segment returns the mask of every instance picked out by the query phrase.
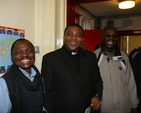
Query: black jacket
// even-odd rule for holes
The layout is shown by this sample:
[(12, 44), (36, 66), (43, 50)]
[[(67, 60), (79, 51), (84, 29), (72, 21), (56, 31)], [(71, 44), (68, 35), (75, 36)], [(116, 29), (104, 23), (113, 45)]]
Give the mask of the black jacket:
[(45, 84), (45, 100), (44, 104), (45, 108), (50, 112), (48, 113), (84, 113), (85, 109), (89, 106), (90, 106), (91, 98), (96, 94), (97, 94), (101, 97), (102, 96), (102, 92), (103, 86), (99, 71), (95, 54), (89, 51), (80, 49), (80, 69), (79, 74), (78, 74), (74, 64), (66, 51), (66, 50), (63, 46), (62, 48), (55, 51), (47, 54), (43, 56), (42, 66), (41, 75), (43, 76)]

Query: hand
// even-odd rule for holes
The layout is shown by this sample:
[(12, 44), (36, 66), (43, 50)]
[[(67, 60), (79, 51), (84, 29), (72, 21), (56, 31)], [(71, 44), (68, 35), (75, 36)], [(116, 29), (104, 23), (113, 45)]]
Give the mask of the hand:
[(90, 105), (93, 109), (97, 111), (101, 106), (100, 99), (96, 96), (94, 96), (91, 100), (91, 105)]

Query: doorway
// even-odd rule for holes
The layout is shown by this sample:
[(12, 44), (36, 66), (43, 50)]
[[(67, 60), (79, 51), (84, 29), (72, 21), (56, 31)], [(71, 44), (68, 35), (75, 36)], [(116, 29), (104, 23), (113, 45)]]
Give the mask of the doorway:
[(126, 36), (121, 36), (120, 39), (120, 46), (121, 50), (125, 52), (125, 54), (126, 52), (128, 56), (132, 50), (141, 46), (141, 35), (130, 35), (132, 36), (128, 35)]
[(120, 37), (119, 40), (120, 49), (126, 53), (128, 54), (126, 55), (129, 55), (131, 51), (135, 48), (137, 48), (141, 46), (141, 30), (124, 30), (122, 31), (118, 31), (119, 37)]

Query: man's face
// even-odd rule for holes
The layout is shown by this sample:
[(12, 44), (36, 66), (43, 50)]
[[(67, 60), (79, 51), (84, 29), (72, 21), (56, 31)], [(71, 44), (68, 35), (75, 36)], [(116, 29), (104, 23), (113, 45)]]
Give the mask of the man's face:
[(31, 44), (27, 41), (20, 41), (16, 42), (14, 46), (12, 51), (11, 56), (13, 63), (14, 63), (19, 67), (28, 72), (29, 72), (29, 71), (35, 60), (35, 53), (34, 49)]
[(65, 46), (69, 51), (76, 52), (78, 51), (82, 44), (84, 39), (83, 37), (83, 33), (82, 29), (76, 26), (72, 26), (68, 27), (64, 35), (64, 42)]
[(108, 28), (104, 31), (103, 35), (102, 39), (103, 37), (102, 42), (104, 45), (104, 49), (113, 49), (116, 44), (118, 40), (118, 35), (117, 31), (113, 28)]

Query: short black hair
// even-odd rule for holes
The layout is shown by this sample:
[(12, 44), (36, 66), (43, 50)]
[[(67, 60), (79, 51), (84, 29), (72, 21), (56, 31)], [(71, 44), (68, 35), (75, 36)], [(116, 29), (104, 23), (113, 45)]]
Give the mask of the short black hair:
[(64, 36), (66, 32), (66, 29), (67, 31), (68, 27), (75, 26), (79, 27), (82, 31), (83, 38), (84, 36), (84, 31), (82, 27), (83, 26), (78, 25), (80, 24), (73, 23), (71, 24), (70, 24), (66, 27), (64, 31)]
[(15, 41), (13, 43), (11, 47), (11, 55), (16, 42), (22, 41), (26, 41), (30, 43), (34, 50), (35, 53), (35, 49), (33, 44), (28, 40), (23, 38), (20, 38)]
[(112, 29), (116, 31), (118, 36), (118, 30), (113, 26), (106, 26), (105, 28), (104, 26), (102, 33), (102, 38), (104, 35), (106, 30), (108, 29)]

